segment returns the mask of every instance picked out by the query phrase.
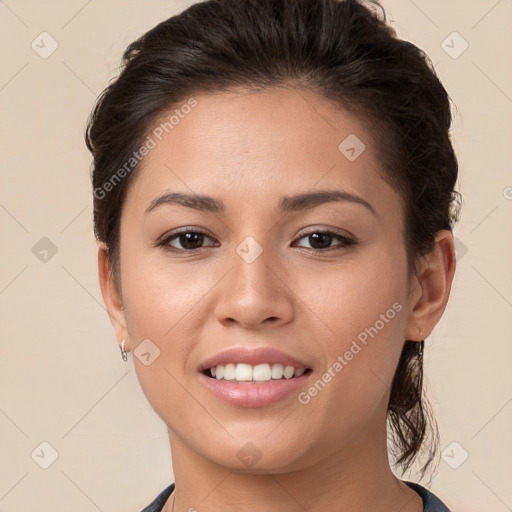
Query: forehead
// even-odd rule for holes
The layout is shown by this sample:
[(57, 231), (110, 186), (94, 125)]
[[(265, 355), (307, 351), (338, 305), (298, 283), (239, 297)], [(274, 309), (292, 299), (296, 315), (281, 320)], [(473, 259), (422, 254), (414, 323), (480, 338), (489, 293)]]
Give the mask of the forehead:
[(194, 96), (192, 104), (189, 97), (162, 115), (148, 133), (153, 147), (142, 162), (140, 171), (131, 185), (126, 202), (131, 202), (134, 208), (145, 208), (163, 190), (213, 195), (222, 199), (229, 215), (230, 208), (239, 211), (240, 206), (251, 204), (268, 204), (284, 194), (298, 193), (317, 188), (337, 187), (354, 194), (379, 201), (394, 199), (394, 192), (382, 179), (369, 135), (362, 122), (327, 99), (309, 90), (287, 89), (269, 89), (256, 92), (244, 90)]

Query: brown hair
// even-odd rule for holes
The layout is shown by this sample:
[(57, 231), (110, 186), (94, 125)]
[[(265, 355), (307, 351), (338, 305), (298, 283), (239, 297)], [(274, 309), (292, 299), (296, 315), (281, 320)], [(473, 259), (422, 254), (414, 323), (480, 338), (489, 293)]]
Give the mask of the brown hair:
[[(427, 55), (412, 43), (400, 39), (386, 21), (385, 13), (378, 3), (358, 0), (207, 0), (192, 5), (181, 13), (162, 22), (129, 45), (124, 54), (121, 73), (101, 94), (90, 117), (86, 133), (86, 145), (93, 154), (94, 224), (96, 238), (107, 243), (114, 278), (119, 285), (119, 229), (123, 202), (129, 185), (140, 166), (134, 155), (157, 120), (191, 94), (226, 91), (242, 87), (248, 89), (281, 86), (309, 88), (357, 115), (367, 126), (378, 155), (384, 176), (400, 194), (405, 218), (404, 241), (408, 254), (409, 275), (414, 272), (419, 259), (430, 251), (437, 231), (452, 228), (458, 217), (456, 184), (458, 165), (450, 139), (451, 114), (449, 97), (437, 76)], [(432, 441), (422, 475), (437, 451), (437, 427), (422, 396), (423, 362), (423, 343), (406, 340), (393, 381), (388, 408), (388, 416), (397, 463), (406, 470), (418, 454), (431, 426)]]

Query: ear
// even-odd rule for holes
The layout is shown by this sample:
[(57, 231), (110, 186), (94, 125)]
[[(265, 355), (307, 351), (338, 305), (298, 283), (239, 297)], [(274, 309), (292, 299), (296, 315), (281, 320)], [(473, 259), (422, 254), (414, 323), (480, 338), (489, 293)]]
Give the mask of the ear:
[(129, 334), (124, 307), (121, 294), (114, 280), (113, 276), (107, 247), (104, 242), (99, 242), (98, 247), (98, 267), (99, 279), (101, 291), (111, 322), (114, 327), (119, 346), (121, 346), (122, 340), (126, 339), (125, 350), (129, 352)]
[(419, 297), (413, 306), (406, 332), (406, 340), (419, 341), (423, 340), (429, 336), (440, 319), (445, 309), (449, 297), (456, 264), (455, 250), (452, 232), (448, 230), (441, 230), (436, 234), (433, 250), (422, 259), (416, 281), (413, 285), (414, 290)]

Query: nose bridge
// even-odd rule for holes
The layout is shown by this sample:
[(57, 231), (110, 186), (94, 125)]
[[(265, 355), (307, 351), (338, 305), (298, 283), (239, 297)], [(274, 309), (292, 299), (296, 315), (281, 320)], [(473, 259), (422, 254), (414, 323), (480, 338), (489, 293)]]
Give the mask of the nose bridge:
[(269, 268), (272, 264), (270, 260), (274, 260), (274, 265), (276, 265), (275, 258), (272, 258), (272, 249), (267, 245), (264, 247), (265, 242), (261, 236), (257, 238), (252, 235), (247, 235), (235, 248), (235, 253), (233, 256), (233, 291), (236, 290), (247, 296), (266, 295), (275, 297), (278, 292), (277, 288), (276, 277)]
[(227, 281), (217, 304), (216, 313), (219, 321), (234, 320), (248, 327), (257, 325), (269, 318), (284, 320), (288, 321), (292, 312), (291, 300), (280, 277), (279, 264), (273, 256), (272, 249), (263, 247), (263, 237), (258, 241), (255, 236), (249, 235), (236, 246), (230, 262), (231, 270)]

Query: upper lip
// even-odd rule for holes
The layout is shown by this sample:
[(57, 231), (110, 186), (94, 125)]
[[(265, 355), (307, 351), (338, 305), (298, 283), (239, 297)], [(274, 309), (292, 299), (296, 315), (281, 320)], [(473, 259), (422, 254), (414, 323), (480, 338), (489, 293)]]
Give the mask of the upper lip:
[(296, 368), (311, 368), (309, 364), (294, 357), (286, 353), (271, 347), (250, 348), (246, 346), (235, 346), (218, 353), (202, 362), (198, 371), (203, 371), (219, 365), (225, 365), (229, 363), (235, 363), (233, 364), (243, 363), (252, 365), (256, 365), (265, 363), (274, 364), (278, 363), (284, 366), (292, 366)]

